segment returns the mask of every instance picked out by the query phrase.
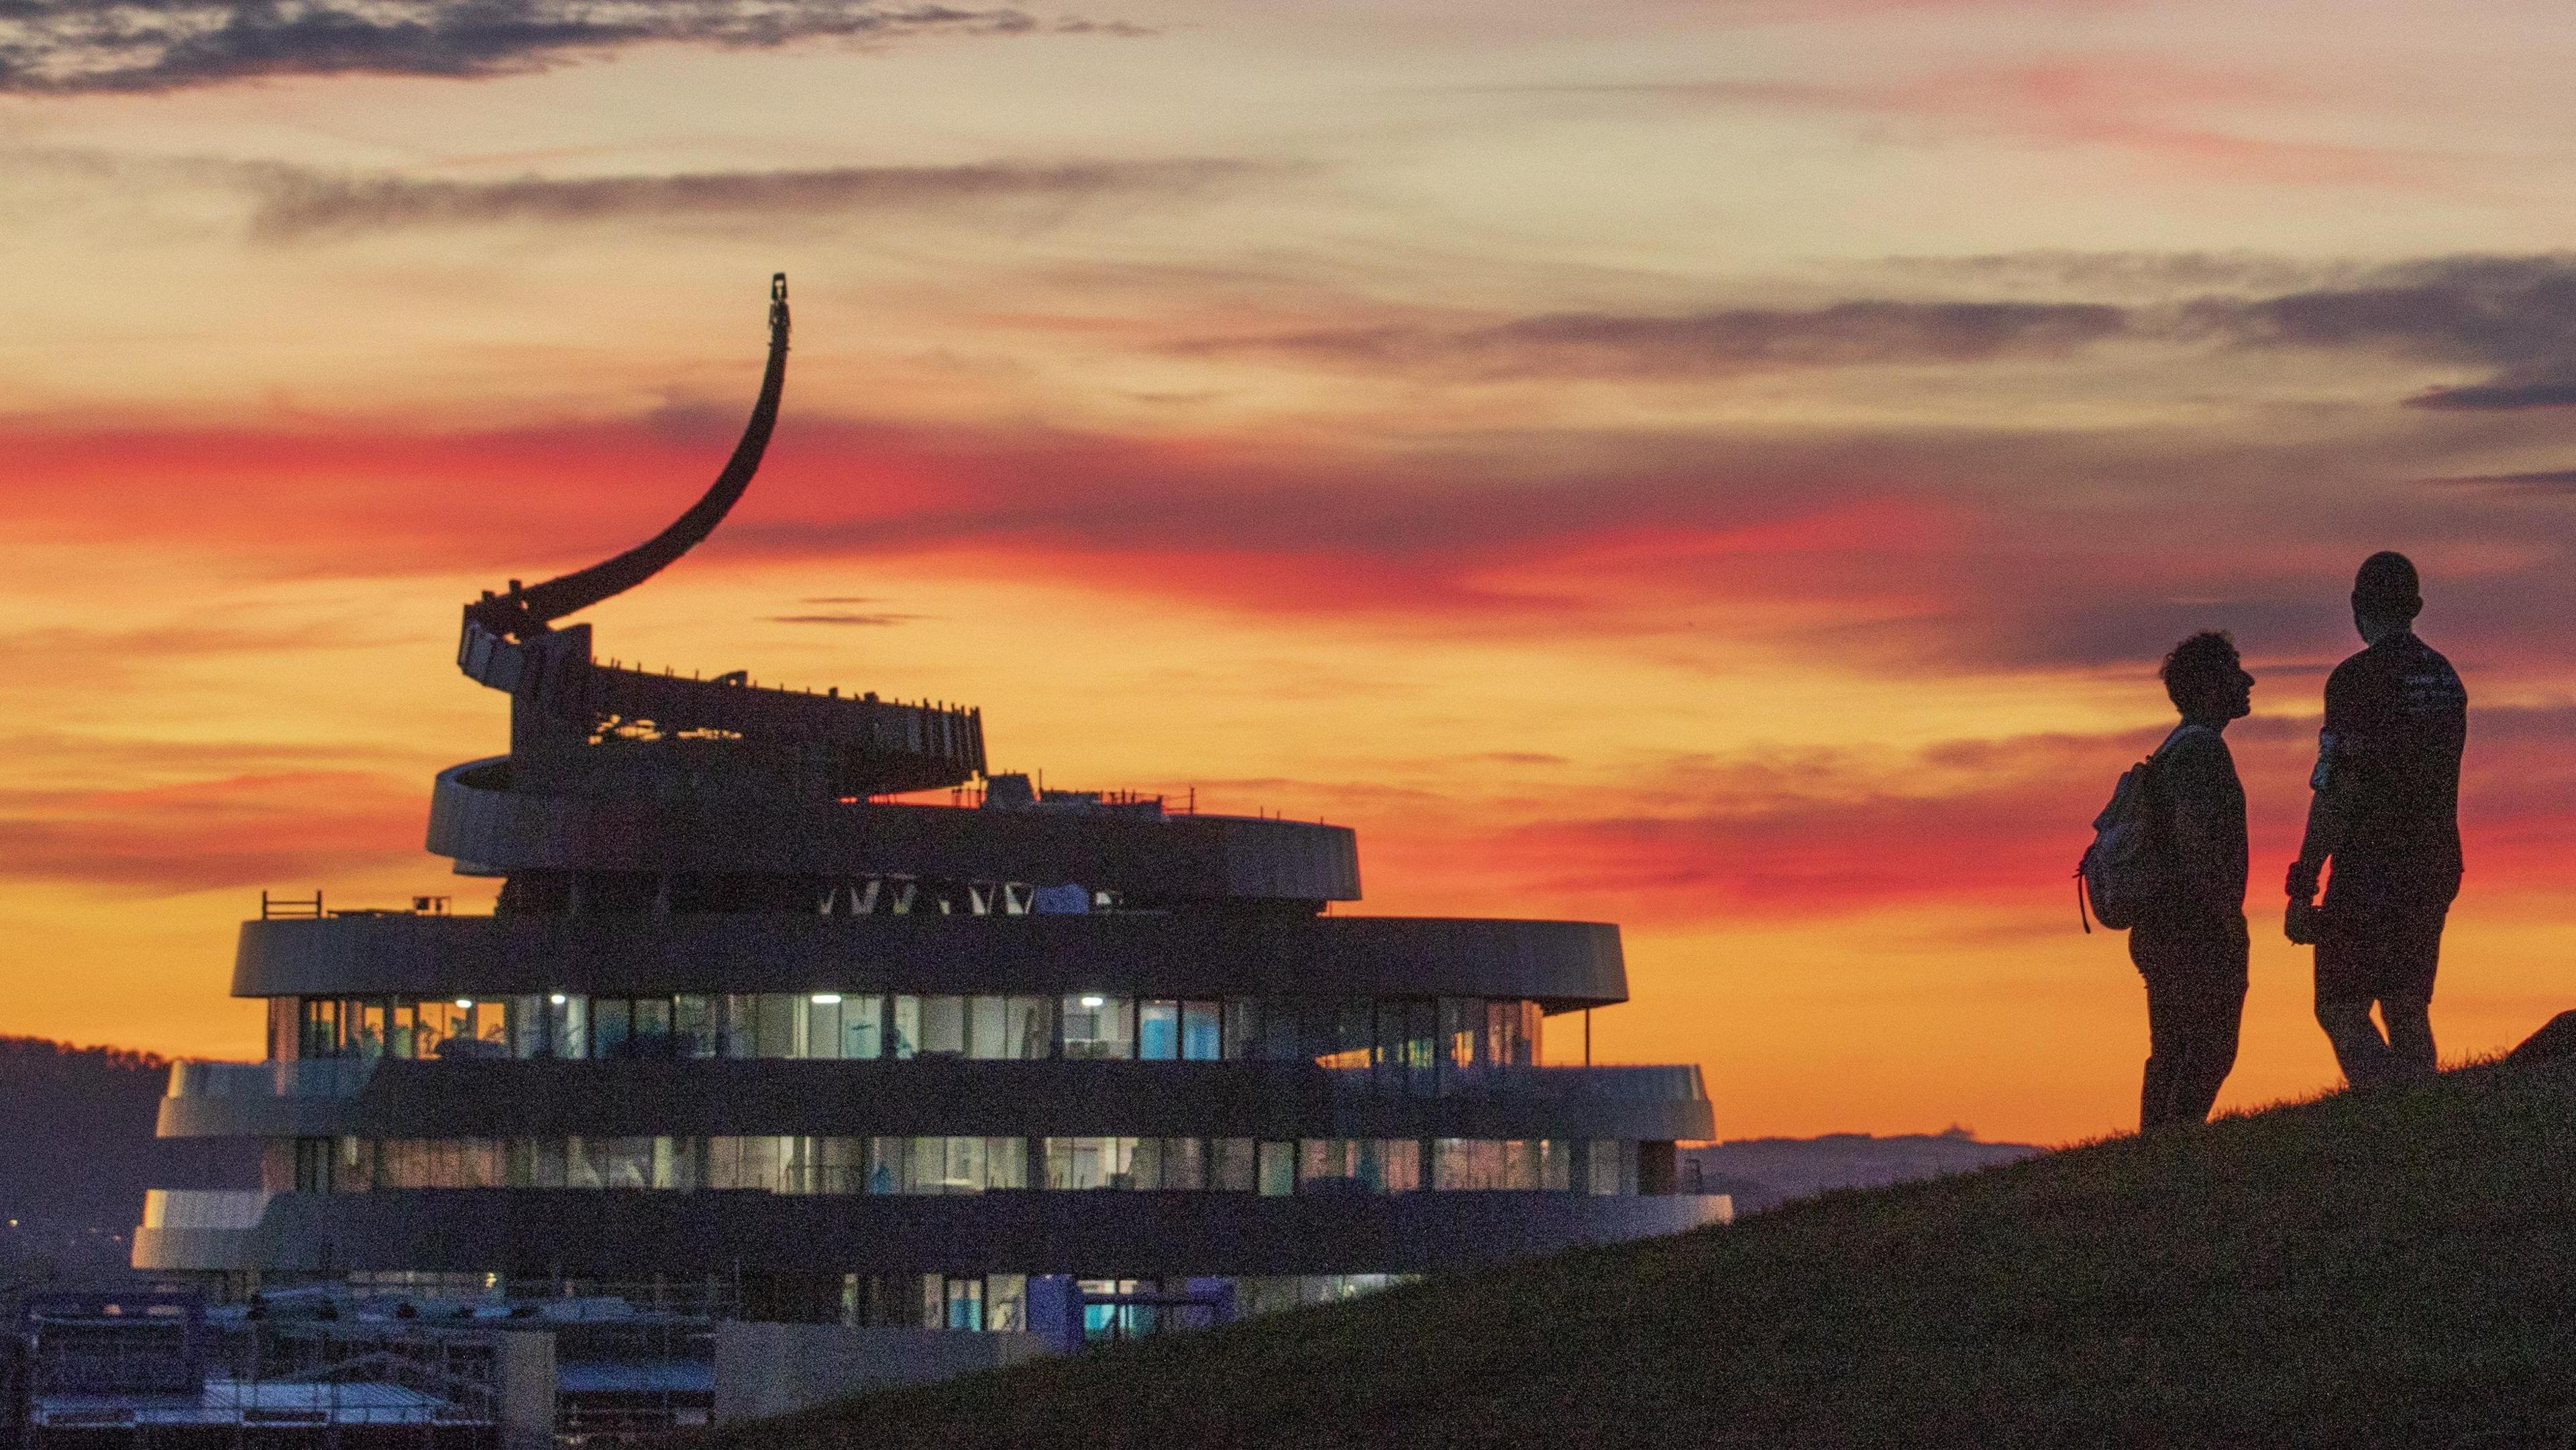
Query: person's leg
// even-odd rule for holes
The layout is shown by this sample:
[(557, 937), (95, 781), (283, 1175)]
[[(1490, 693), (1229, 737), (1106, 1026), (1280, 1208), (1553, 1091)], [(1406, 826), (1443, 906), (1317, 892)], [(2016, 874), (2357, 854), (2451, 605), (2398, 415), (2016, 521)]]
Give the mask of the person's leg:
[(2235, 932), (2206, 941), (2191, 992), (2189, 1045), (2176, 1074), (2175, 1109), (2177, 1120), (2205, 1122), (2235, 1062), (2239, 1047), (2242, 1011), (2247, 989), (2248, 945), (2241, 924)]
[(2389, 924), (2379, 1000), (2394, 1075), (2409, 1078), (2429, 1077), (2438, 1069), (2429, 1011), (2448, 903), (2441, 906), (2418, 909)]
[(2370, 1014), (2370, 999), (2320, 1000), (2315, 1007), (2316, 1018), (2327, 1036), (2349, 1086), (2359, 1088), (2374, 1086), (2391, 1075), (2391, 1056), (2387, 1044)]
[(2380, 1014), (2385, 1023), (2390, 1072), (2392, 1077), (2415, 1078), (2431, 1076), (2436, 1070), (2435, 1044), (2429, 1021), (2429, 1002), (2409, 994), (2383, 996), (2379, 1001)]
[(2315, 1014), (2330, 1043), (2348, 1084), (2356, 1089), (2375, 1085), (2390, 1076), (2390, 1056), (2387, 1043), (2369, 1014), (2374, 994), (2368, 982), (2366, 943), (2371, 934), (2352, 918), (2329, 908), (2315, 952)]
[(2175, 1111), (2175, 1067), (2183, 1046), (2180, 1015), (2173, 988), (2175, 973), (2169, 944), (2151, 927), (2143, 923), (2131, 931), (2128, 948), (2145, 986), (2151, 1049), (2142, 1069), (2140, 1127), (2143, 1133), (2171, 1120)]

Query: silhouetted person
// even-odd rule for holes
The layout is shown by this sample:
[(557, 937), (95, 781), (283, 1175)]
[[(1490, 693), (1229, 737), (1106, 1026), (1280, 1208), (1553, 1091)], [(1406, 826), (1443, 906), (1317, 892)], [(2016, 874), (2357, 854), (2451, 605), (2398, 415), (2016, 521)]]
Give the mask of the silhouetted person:
[[(2432, 1073), (2436, 1059), (2429, 1014), (2443, 926), (2463, 874), (2457, 820), (2458, 781), (2466, 731), (2466, 692), (2450, 663), (2415, 636), (2410, 625), (2422, 607), (2417, 571), (2402, 554), (2382, 551), (2362, 563), (2351, 598), (2355, 625), (2368, 647), (2340, 664), (2328, 681), (2311, 807), (2301, 854), (2288, 873), (2285, 930), (2292, 941), (2316, 946), (2316, 1013), (2349, 1083), (2357, 1087)], [(2333, 866), (2322, 909), (2313, 905), (2327, 862)], [(2369, 1016), (2375, 1001), (2386, 1030)]]
[(2160, 675), (2182, 721), (2154, 755), (2150, 791), (2169, 852), (2171, 889), (2143, 907), (2129, 934), (2129, 949), (2147, 992), (2151, 1049), (2143, 1071), (2141, 1131), (2169, 1123), (2205, 1121), (2234, 1062), (2248, 980), (2249, 935), (2243, 908), (2248, 866), (2245, 797), (2222, 733), (2228, 723), (2249, 713), (2253, 677), (2243, 669), (2233, 641), (2223, 633), (2201, 633), (2181, 641), (2165, 659)]

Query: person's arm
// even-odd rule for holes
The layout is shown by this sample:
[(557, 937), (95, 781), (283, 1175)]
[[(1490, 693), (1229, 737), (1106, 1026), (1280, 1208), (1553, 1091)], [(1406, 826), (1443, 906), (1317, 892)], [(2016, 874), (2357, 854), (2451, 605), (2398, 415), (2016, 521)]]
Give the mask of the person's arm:
[(2321, 732), (2318, 757), (2310, 782), (2313, 793), (2300, 852), (2288, 870), (2285, 888), (2289, 903), (2283, 928), (2291, 941), (2304, 945), (2314, 944), (2316, 936), (2316, 898), (2324, 869), (2346, 839), (2355, 811), (2354, 801), (2359, 772), (2351, 711), (2340, 672), (2328, 681), (2324, 727)]

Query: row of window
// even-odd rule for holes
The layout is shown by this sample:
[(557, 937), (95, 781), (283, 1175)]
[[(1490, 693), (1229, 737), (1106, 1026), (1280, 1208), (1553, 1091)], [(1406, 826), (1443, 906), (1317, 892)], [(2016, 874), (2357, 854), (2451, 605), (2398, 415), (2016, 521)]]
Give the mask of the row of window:
[(1142, 999), (1105, 993), (937, 995), (819, 991), (799, 994), (687, 994), (622, 998), (556, 992), (491, 999), (280, 998), (271, 1000), (272, 1055), (278, 1058), (486, 1056), (528, 1058), (678, 1057), (868, 1059), (942, 1055), (981, 1059), (1305, 1060), (1336, 1068), (1375, 1070), (1419, 1087), (1493, 1066), (1528, 1066), (1540, 1060), (1541, 1011), (1534, 1001), (1470, 998), (1403, 1000)]
[(1180, 1276), (1122, 1279), (999, 1273), (846, 1274), (784, 1295), (726, 1291), (721, 1275), (708, 1275), (697, 1290), (686, 1280), (608, 1281), (484, 1272), (360, 1271), (347, 1275), (349, 1285), (363, 1290), (418, 1297), (493, 1301), (610, 1298), (659, 1309), (727, 1318), (746, 1309), (790, 1322), (838, 1322), (845, 1325), (1007, 1331), (1029, 1328), (1032, 1292), (1079, 1293), (1085, 1337), (1097, 1339), (1128, 1338), (1219, 1323), (1229, 1300), (1235, 1317), (1301, 1306), (1337, 1302), (1414, 1280), (1419, 1275), (1378, 1273), (1269, 1276)]
[(1263, 1141), (1249, 1138), (876, 1136), (764, 1136), (396, 1139), (310, 1138), (293, 1142), (292, 1188), (303, 1193), (445, 1188), (702, 1189), (832, 1194), (968, 1194), (1001, 1189), (1219, 1191), (1280, 1195), (1330, 1191), (1393, 1193), (1422, 1190), (1545, 1190), (1634, 1195), (1637, 1191), (1637, 1142), (1620, 1140), (1322, 1139)]
[[(1410, 1281), (1413, 1275), (1340, 1274), (1220, 1278), (1078, 1279), (1083, 1337), (1093, 1341), (1123, 1340), (1215, 1326), (1229, 1309), (1237, 1317), (1345, 1300)], [(1029, 1276), (1017, 1274), (845, 1276), (841, 1320), (849, 1325), (879, 1325), (1003, 1332), (1027, 1329)]]

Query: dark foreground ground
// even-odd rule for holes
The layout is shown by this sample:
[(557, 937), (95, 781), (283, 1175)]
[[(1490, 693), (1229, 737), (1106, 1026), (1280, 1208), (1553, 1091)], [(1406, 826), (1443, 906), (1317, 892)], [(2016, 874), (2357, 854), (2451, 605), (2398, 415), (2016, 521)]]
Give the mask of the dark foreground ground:
[(730, 1428), (707, 1438), (741, 1446), (1611, 1446), (2111, 1446), (2554, 1447), (2576, 1445), (2576, 1069), (2545, 1065), (2469, 1068), (2417, 1089), (2340, 1096), (2145, 1139), (2128, 1137), (1943, 1181), (1825, 1195), (1722, 1229), (1450, 1278), (1355, 1302)]

